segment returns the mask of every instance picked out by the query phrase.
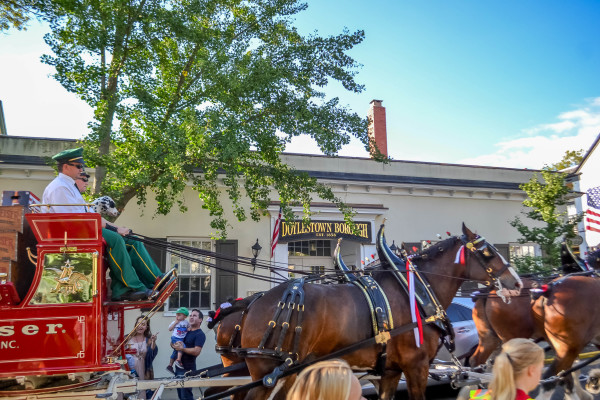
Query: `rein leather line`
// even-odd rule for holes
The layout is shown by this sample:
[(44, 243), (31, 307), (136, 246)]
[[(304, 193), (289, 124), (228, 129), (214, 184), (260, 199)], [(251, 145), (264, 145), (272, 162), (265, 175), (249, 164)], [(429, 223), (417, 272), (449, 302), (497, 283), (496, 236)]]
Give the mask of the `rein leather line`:
[[(306, 367), (319, 362), (335, 358), (338, 358), (367, 346), (378, 344), (383, 340), (387, 341), (392, 337), (396, 336), (414, 329), (418, 325), (415, 323), (409, 323), (379, 335), (367, 338), (352, 345), (323, 356), (316, 359), (291, 366), (281, 373), (277, 378), (282, 378), (299, 372)], [(217, 400), (237, 393), (241, 391), (245, 391), (263, 385), (263, 380), (261, 379), (245, 385), (239, 386), (211, 396), (205, 397), (204, 400)]]

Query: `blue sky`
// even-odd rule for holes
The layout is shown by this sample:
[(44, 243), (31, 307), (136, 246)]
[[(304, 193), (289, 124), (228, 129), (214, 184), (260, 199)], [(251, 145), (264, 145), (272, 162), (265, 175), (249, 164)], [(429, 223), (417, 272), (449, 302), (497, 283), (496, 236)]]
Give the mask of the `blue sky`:
[[(356, 79), (367, 87), (361, 95), (347, 92), (334, 83), (327, 90), (328, 95), (340, 97), (341, 103), (365, 116), (371, 99), (382, 99), (387, 112), (388, 150), (392, 158), (400, 159), (526, 168), (536, 168), (558, 161), (566, 150), (588, 149), (600, 130), (600, 1), (519, 1), (443, 0), (437, 1), (355, 1), (309, 0), (309, 9), (296, 17), (297, 25), (302, 34), (317, 31), (322, 35), (339, 34), (346, 26), (349, 30), (364, 29), (367, 38), (350, 53), (363, 65)], [(39, 57), (46, 49), (42, 39), (43, 27), (33, 23), (27, 33), (12, 31), (0, 37), (0, 98), (3, 102), (9, 135), (79, 137), (86, 131), (86, 124), (92, 114), (88, 107), (47, 76), (52, 70), (39, 62)], [(296, 152), (317, 152), (315, 146), (307, 139), (298, 139), (288, 150)], [(366, 155), (355, 142), (343, 150), (342, 155)]]

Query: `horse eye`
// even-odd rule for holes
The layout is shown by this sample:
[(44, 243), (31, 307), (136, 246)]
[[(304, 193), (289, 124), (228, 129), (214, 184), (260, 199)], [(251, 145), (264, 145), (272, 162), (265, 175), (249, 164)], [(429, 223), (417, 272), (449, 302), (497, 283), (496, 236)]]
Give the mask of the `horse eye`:
[(492, 255), (490, 251), (488, 250), (490, 249), (485, 248), (483, 251), (483, 255), (486, 257), (492, 257)]

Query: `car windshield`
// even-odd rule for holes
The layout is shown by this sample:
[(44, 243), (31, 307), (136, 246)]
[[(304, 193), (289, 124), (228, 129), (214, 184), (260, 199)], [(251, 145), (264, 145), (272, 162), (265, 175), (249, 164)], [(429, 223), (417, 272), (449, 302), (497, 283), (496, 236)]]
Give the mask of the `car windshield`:
[(448, 316), (452, 322), (459, 322), (473, 319), (472, 318), (472, 310), (469, 308), (452, 302), (446, 311)]

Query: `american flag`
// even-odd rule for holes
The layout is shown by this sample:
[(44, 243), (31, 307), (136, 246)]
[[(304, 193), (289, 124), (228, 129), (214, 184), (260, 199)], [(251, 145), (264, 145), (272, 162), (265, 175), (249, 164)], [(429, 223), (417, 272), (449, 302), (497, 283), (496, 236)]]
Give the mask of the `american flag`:
[(39, 198), (33, 193), (32, 192), (28, 192), (29, 194), (29, 202), (30, 212), (34, 213), (38, 213), (41, 212), (41, 211), (40, 207), (31, 207), (31, 205), (35, 204), (39, 204), (41, 203)]
[(596, 232), (600, 232), (600, 186), (592, 188), (587, 191), (587, 204), (588, 208), (586, 212), (585, 225), (586, 229), (592, 231)]
[(277, 245), (278, 241), (279, 233), (281, 224), (281, 220), (282, 216), (281, 208), (280, 206), (277, 219), (276, 219), (273, 231), (271, 245), (271, 258), (273, 258), (275, 249)]

